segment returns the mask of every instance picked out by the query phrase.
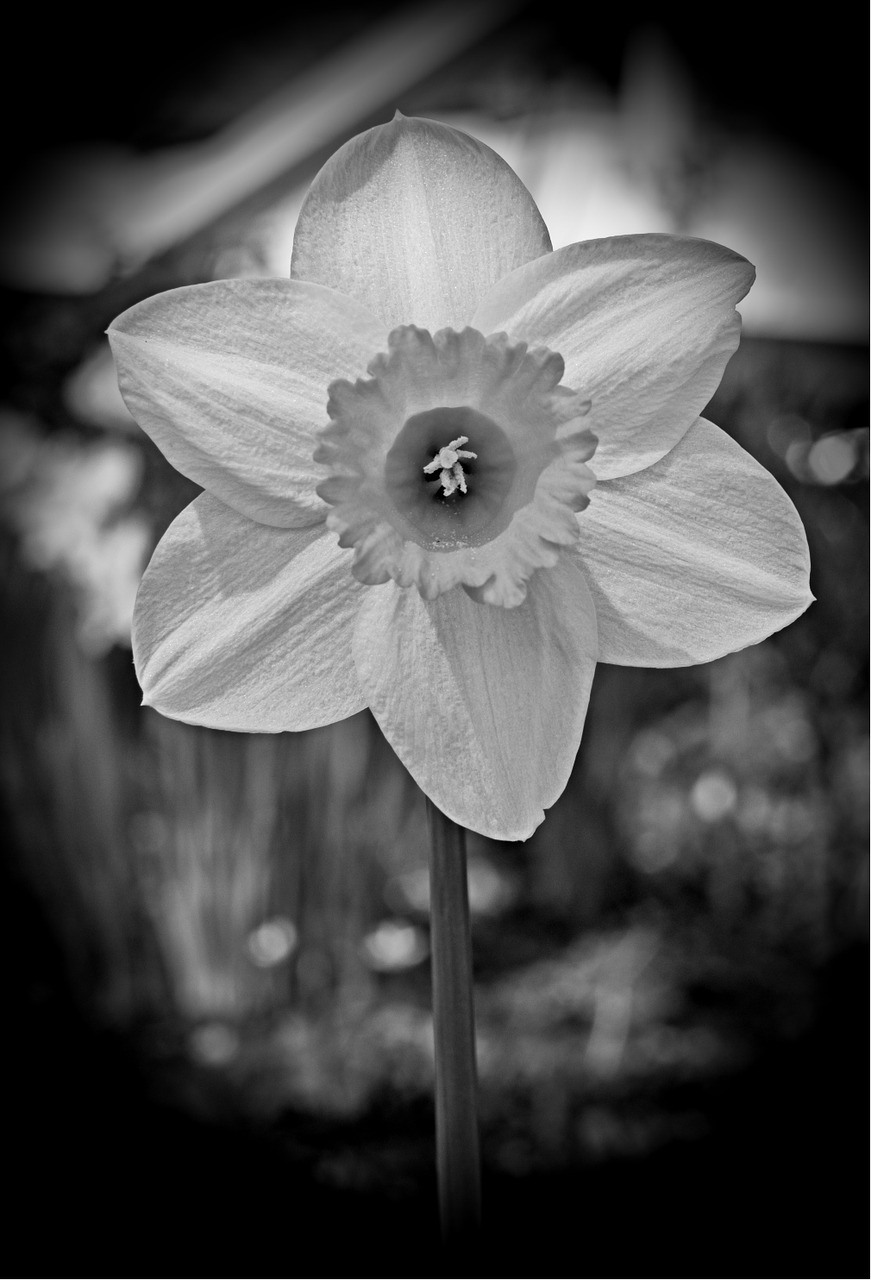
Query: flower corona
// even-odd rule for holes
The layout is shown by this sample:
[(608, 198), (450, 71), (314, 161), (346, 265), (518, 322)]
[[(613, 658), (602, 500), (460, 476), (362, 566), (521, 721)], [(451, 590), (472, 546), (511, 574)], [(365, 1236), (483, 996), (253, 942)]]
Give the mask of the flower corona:
[[(535, 570), (555, 564), (561, 547), (573, 545), (580, 537), (575, 513), (585, 508), (596, 479), (586, 463), (595, 450), (595, 437), (581, 425), (590, 403), (559, 383), (565, 364), (554, 352), (511, 343), (503, 333), (486, 338), (475, 330), (428, 332), (409, 326), (391, 332), (387, 351), (369, 362), (370, 379), (331, 384), (328, 402), (329, 424), (314, 457), (331, 471), (316, 491), (333, 506), (326, 524), (339, 534), (340, 546), (354, 548), (353, 574), (371, 586), (393, 580), (401, 587), (415, 586), (426, 600), (459, 586), (482, 603), (516, 608), (525, 598), (528, 579)], [(461, 458), (475, 480), (470, 491)], [(461, 449), (474, 438), (476, 450)]]

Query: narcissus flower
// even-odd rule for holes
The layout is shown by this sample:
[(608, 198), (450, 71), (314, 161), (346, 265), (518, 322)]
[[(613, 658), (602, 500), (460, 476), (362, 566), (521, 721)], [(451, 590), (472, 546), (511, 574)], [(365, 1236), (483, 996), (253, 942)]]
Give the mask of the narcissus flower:
[(699, 417), (740, 338), (736, 305), (752, 283), (753, 269), (741, 256), (712, 243), (663, 235), (631, 236), (571, 245), (554, 252), (535, 202), (508, 166), (486, 146), (440, 123), (401, 117), (350, 140), (319, 171), (299, 217), (289, 280), (222, 280), (149, 298), (117, 318), (109, 332), (126, 403), (172, 464), (205, 489), (168, 529), (143, 577), (134, 623), (134, 656), (146, 703), (176, 719), (238, 731), (300, 730), (337, 721), (368, 706), (405, 766), (438, 807), (461, 825), (497, 838), (527, 838), (565, 787), (579, 745), (596, 661), (660, 667), (704, 662), (758, 641), (796, 618), (810, 603), (807, 541), (796, 512), (773, 478), (717, 427)]

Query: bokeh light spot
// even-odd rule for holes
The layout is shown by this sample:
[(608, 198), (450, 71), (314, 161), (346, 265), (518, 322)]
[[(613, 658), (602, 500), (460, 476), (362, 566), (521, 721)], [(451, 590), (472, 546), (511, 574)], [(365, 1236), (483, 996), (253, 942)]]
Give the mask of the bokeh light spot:
[(652, 778), (658, 777), (675, 757), (676, 749), (672, 740), (664, 733), (653, 730), (644, 730), (636, 736), (631, 749), (632, 758), (636, 768), (642, 775)]
[(712, 770), (701, 775), (694, 784), (690, 796), (690, 803), (697, 816), (704, 822), (712, 823), (722, 820), (734, 810), (737, 799), (737, 790), (731, 778), (723, 772)]
[(297, 930), (292, 921), (285, 917), (276, 917), (263, 923), (250, 933), (247, 942), (247, 948), (250, 959), (259, 967), (266, 968), (279, 964), (288, 959), (296, 948), (298, 937)]
[(770, 422), (766, 431), (766, 439), (771, 449), (782, 458), (786, 457), (791, 446), (810, 447), (812, 435), (809, 423), (797, 413), (780, 414)]
[(846, 433), (834, 433), (823, 437), (815, 442), (808, 453), (807, 462), (815, 480), (820, 484), (833, 485), (843, 482), (852, 472), (856, 464), (858, 453), (856, 443), (852, 436)]
[(231, 1027), (221, 1022), (208, 1022), (194, 1029), (190, 1034), (189, 1045), (191, 1056), (197, 1061), (207, 1066), (220, 1067), (229, 1063), (237, 1056), (239, 1049), (239, 1034)]
[(412, 967), (422, 961), (428, 953), (428, 946), (422, 930), (406, 921), (400, 920), (384, 920), (364, 938), (362, 950), (364, 959), (371, 968), (383, 972), (396, 971)]

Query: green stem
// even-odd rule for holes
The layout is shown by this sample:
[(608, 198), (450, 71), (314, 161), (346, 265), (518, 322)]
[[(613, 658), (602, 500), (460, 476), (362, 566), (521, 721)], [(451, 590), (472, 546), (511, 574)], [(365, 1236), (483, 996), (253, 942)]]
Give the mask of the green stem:
[(436, 1082), (436, 1151), (442, 1236), (445, 1244), (451, 1246), (474, 1240), (480, 1227), (480, 1175), (471, 939), (466, 862), (465, 831), (439, 811), (427, 797), (427, 812), (431, 844), (430, 873), (432, 972)]

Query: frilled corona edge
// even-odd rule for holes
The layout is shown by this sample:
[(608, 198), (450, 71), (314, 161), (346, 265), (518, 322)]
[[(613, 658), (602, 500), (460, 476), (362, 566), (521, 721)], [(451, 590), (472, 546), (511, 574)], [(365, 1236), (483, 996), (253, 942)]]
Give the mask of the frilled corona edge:
[[(505, 333), (486, 337), (472, 328), (440, 330), (433, 335), (412, 325), (392, 331), (387, 350), (369, 362), (370, 379), (332, 383), (327, 407), (331, 422), (323, 431), (315, 456), (331, 473), (317, 493), (333, 506), (326, 523), (339, 534), (340, 545), (354, 549), (353, 573), (370, 586), (392, 580), (402, 587), (414, 586), (426, 600), (459, 586), (480, 603), (514, 608), (525, 599), (528, 580), (537, 569), (554, 567), (561, 549), (578, 541), (577, 512), (586, 508), (596, 477), (586, 464), (595, 451), (596, 438), (581, 424), (590, 402), (560, 383), (565, 364), (557, 352), (511, 343)], [(446, 482), (433, 464), (461, 438), (464, 456), (458, 482)]]

